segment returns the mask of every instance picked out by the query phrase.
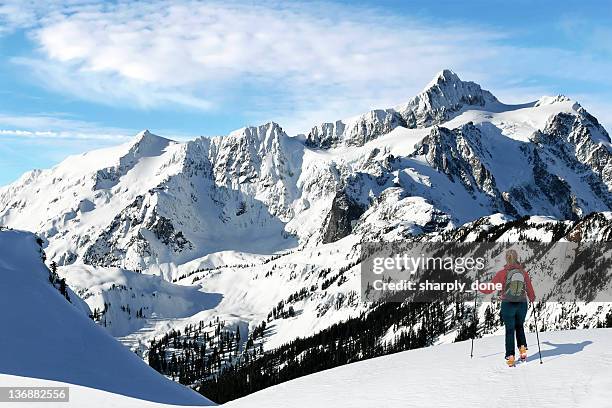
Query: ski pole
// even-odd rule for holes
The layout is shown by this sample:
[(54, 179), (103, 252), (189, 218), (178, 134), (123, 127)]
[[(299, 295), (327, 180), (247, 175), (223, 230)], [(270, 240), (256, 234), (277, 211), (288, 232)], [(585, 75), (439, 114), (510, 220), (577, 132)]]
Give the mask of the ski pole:
[(539, 338), (538, 327), (537, 315), (535, 311), (536, 308), (534, 304), (533, 306), (533, 314), (535, 323), (536, 335), (538, 345), (538, 349), (539, 355), (540, 364), (543, 364), (541, 351)]
[(477, 333), (476, 311), (477, 305), (477, 290), (475, 290), (474, 301), (473, 322), (474, 329), (472, 334), (471, 349), (471, 358), (473, 358), (474, 344), (475, 337)]

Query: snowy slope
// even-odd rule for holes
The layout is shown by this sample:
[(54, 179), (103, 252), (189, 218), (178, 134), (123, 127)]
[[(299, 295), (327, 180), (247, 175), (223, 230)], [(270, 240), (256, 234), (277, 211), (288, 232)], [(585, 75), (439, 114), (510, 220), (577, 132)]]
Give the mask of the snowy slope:
[[(284, 383), (231, 402), (223, 406), (248, 408), (263, 407), (349, 407), (361, 408), (384, 407), (414, 407), (465, 408), (485, 406), (497, 407), (554, 408), (607, 408), (612, 397), (612, 390), (609, 386), (609, 379), (612, 375), (612, 355), (608, 346), (612, 340), (612, 329), (541, 332), (543, 364), (539, 364), (534, 332), (527, 335), (531, 345), (529, 361), (512, 369), (505, 367), (503, 360), (503, 338), (499, 336), (476, 340), (474, 360), (469, 358), (470, 342), (463, 342), (398, 353), (332, 369)], [(131, 398), (86, 387), (70, 385), (71, 403), (48, 404), (49, 407), (106, 406), (121, 408), (169, 406)], [(53, 381), (30, 379), (0, 374), (0, 384), (16, 386), (61, 386), (66, 384)]]
[(467, 408), (484, 406), (497, 407), (556, 408), (604, 408), (609, 407), (612, 396), (610, 381), (612, 377), (612, 353), (609, 348), (612, 337), (612, 329), (541, 332), (543, 364), (539, 365), (535, 333), (527, 334), (530, 345), (529, 361), (514, 368), (507, 368), (503, 359), (503, 338), (499, 336), (476, 340), (474, 358), (470, 360), (470, 341), (404, 352), (347, 365), (290, 381), (225, 404), (229, 407), (321, 407), (348, 406), (356, 408), (389, 407), (410, 407)]
[(3, 353), (0, 363), (0, 383), (4, 386), (12, 384), (6, 375), (39, 378), (80, 385), (151, 401), (184, 405), (209, 405), (209, 401), (187, 388), (166, 379), (144, 364), (140, 359), (94, 323), (80, 310), (68, 301), (49, 283), (48, 272), (41, 259), (41, 250), (32, 234), (14, 231), (0, 231), (0, 325), (2, 332), (0, 339), (0, 349)]

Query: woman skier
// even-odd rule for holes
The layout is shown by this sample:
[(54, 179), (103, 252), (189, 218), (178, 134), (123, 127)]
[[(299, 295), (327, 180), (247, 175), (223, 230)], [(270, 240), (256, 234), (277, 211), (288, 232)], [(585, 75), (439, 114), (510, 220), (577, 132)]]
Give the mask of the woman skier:
[[(505, 256), (506, 260), (506, 264), (503, 269), (496, 273), (492, 280), (492, 283), (501, 284), (501, 316), (505, 326), (505, 355), (506, 361), (509, 367), (515, 366), (515, 335), (519, 348), (519, 356), (522, 361), (526, 361), (527, 355), (527, 345), (524, 328), (524, 323), (528, 308), (527, 299), (532, 303), (535, 298), (535, 293), (529, 275), (522, 264), (518, 263), (518, 255), (516, 251), (511, 249), (506, 252)], [(494, 290), (483, 289), (481, 292), (487, 294), (491, 294)]]

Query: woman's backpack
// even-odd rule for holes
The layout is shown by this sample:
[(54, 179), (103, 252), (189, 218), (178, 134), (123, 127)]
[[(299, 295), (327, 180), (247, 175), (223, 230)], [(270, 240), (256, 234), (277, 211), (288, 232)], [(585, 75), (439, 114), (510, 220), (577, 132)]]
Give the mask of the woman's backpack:
[(526, 301), (526, 286), (524, 273), (520, 268), (516, 268), (506, 270), (506, 280), (504, 290), (504, 294), (503, 299), (507, 301), (514, 302), (522, 302)]

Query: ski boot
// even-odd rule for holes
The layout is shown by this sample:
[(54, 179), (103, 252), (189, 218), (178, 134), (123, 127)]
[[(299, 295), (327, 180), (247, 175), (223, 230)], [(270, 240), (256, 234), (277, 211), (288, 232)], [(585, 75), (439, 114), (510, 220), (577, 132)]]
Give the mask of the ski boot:
[(520, 357), (521, 361), (525, 362), (527, 359), (527, 349), (523, 344), (519, 349)]

